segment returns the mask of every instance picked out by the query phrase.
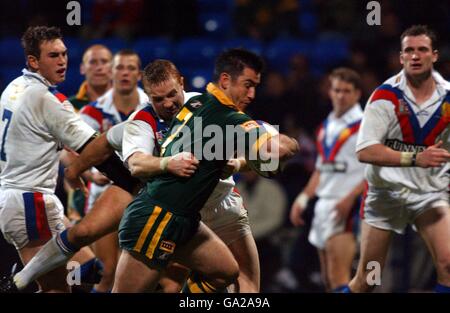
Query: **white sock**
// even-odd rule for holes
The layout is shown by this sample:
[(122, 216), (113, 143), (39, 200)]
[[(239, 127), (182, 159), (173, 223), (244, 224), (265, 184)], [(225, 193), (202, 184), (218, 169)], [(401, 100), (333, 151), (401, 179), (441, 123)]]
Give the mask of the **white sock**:
[(56, 240), (57, 237), (54, 237), (46, 243), (21, 271), (14, 275), (14, 280), (15, 284), (19, 290), (23, 289), (29, 284), (38, 278), (52, 270), (59, 267), (63, 265), (72, 257), (74, 253), (67, 253), (62, 250), (57, 243)]

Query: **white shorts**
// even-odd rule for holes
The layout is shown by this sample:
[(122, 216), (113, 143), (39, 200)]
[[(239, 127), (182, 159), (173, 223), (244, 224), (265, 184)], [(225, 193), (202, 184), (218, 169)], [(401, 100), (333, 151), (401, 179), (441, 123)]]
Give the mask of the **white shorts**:
[(400, 234), (404, 234), (407, 224), (413, 224), (416, 218), (427, 210), (442, 206), (449, 207), (448, 191), (446, 190), (435, 192), (420, 193), (414, 192), (407, 188), (403, 188), (398, 190), (390, 190), (382, 188), (369, 187), (364, 202), (361, 213), (361, 217), (365, 220), (366, 223), (374, 227), (386, 230), (390, 230)]
[(95, 202), (99, 197), (110, 185), (111, 184), (109, 184), (102, 186), (92, 183), (90, 183), (89, 186), (89, 193), (87, 205), (85, 208), (85, 214), (87, 214), (93, 207), (95, 203)]
[(58, 233), (63, 231), (65, 228), (63, 221), (64, 213), (63, 205), (55, 194), (45, 194), (38, 192), (29, 192), (22, 190), (5, 188), (0, 190), (0, 228), (7, 242), (13, 244), (18, 250), (21, 249), (31, 241), (38, 240), (47, 240)]
[(247, 211), (244, 207), (242, 198), (236, 190), (233, 190), (225, 197), (217, 207), (209, 208), (204, 207), (200, 212), (201, 214), (202, 221), (210, 228), (228, 245), (237, 240), (251, 233)]
[(314, 216), (308, 238), (310, 243), (317, 248), (322, 250), (325, 249), (327, 240), (334, 235), (346, 232), (353, 232), (353, 221), (356, 205), (349, 214), (346, 220), (342, 220), (340, 221), (336, 219), (336, 213), (335, 206), (340, 199), (330, 198), (319, 198), (315, 205), (314, 212)]

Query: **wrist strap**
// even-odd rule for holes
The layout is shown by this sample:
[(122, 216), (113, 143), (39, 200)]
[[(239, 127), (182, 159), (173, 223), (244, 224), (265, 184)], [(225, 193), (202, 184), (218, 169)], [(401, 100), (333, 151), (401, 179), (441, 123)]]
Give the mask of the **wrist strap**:
[(164, 172), (168, 171), (167, 170), (168, 165), (170, 157), (163, 157), (160, 161), (160, 169)]
[(413, 156), (414, 158), (414, 164), (415, 162), (415, 153), (413, 152), (401, 152), (400, 166), (405, 167), (413, 166)]
[(295, 201), (300, 207), (304, 208), (306, 207), (308, 203), (310, 198), (309, 197), (307, 194), (302, 192), (303, 193), (299, 194), (295, 200)]

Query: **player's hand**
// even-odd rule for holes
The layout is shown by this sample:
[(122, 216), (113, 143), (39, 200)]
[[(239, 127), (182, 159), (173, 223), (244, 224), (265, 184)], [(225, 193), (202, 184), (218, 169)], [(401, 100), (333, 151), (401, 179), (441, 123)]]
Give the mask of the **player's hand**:
[(335, 219), (339, 221), (345, 220), (348, 217), (355, 202), (355, 199), (351, 197), (347, 196), (342, 198), (342, 199), (338, 201), (335, 207), (336, 214)]
[(222, 170), (221, 179), (225, 179), (238, 172), (241, 166), (241, 161), (237, 159), (230, 159)]
[(450, 160), (450, 153), (445, 149), (441, 148), (443, 142), (442, 140), (435, 144), (429, 147), (425, 150), (417, 154), (416, 159), (416, 165), (420, 167), (426, 168), (431, 167), (440, 167)]
[(92, 172), (92, 174), (90, 178), (90, 181), (100, 186), (103, 186), (108, 184), (112, 182), (106, 177), (106, 176), (99, 172)]
[(292, 205), (290, 213), (290, 220), (293, 225), (297, 227), (302, 226), (306, 223), (305, 222), (302, 217), (302, 215), (304, 212), (305, 208), (301, 206), (295, 201), (294, 202)]
[(86, 198), (88, 195), (88, 190), (84, 183), (84, 182), (81, 177), (75, 174), (71, 170), (70, 166), (66, 168), (65, 167), (65, 171), (64, 178), (70, 187), (75, 190), (81, 190)]
[(177, 176), (184, 177), (189, 177), (193, 175), (197, 168), (199, 164), (199, 162), (192, 153), (186, 152), (182, 152), (175, 155), (170, 158), (167, 167), (167, 171)]

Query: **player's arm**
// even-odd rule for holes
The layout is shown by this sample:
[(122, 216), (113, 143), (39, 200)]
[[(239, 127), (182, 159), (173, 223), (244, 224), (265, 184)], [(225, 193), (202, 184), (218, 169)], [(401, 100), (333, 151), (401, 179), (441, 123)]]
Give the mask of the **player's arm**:
[(309, 201), (315, 194), (320, 181), (320, 172), (316, 169), (311, 176), (306, 186), (302, 191), (296, 198), (293, 203), (291, 207), (290, 216), (291, 223), (295, 226), (299, 226), (304, 225), (304, 221), (302, 217), (303, 212), (306, 208)]
[(440, 167), (450, 160), (450, 153), (441, 147), (444, 142), (440, 141), (438, 143), (429, 147), (425, 150), (421, 152), (402, 152), (396, 151), (382, 144), (375, 144), (367, 147), (357, 152), (358, 160), (364, 163), (368, 163), (380, 166), (402, 167), (415, 166), (424, 168), (433, 167)]
[(279, 134), (274, 136), (269, 137), (263, 144), (261, 144), (259, 149), (262, 153), (263, 157), (270, 159), (278, 159), (281, 161), (285, 161), (293, 157), (299, 150), (299, 145), (296, 139), (295, 139), (283, 134)]
[(124, 162), (128, 167), (132, 176), (140, 178), (147, 178), (167, 172), (182, 177), (190, 177), (195, 171), (200, 162), (190, 153), (183, 153), (168, 157), (159, 157), (153, 155), (155, 148), (155, 134), (150, 124), (144, 120), (130, 120), (125, 124), (123, 135), (123, 148)]

